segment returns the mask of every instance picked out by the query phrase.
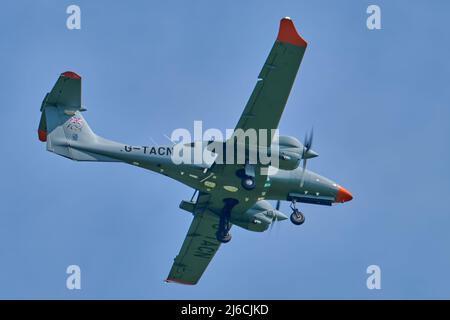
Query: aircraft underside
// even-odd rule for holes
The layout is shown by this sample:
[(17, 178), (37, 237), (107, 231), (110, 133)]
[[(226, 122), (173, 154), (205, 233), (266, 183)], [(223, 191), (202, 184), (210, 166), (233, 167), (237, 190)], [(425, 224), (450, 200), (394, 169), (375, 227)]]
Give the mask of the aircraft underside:
[[(301, 142), (294, 137), (273, 135), (277, 128), (306, 49), (308, 43), (298, 34), (291, 18), (282, 18), (279, 33), (266, 61), (257, 79), (256, 85), (230, 138), (226, 142), (214, 141), (201, 141), (201, 146), (217, 156), (212, 162), (175, 162), (175, 146), (149, 146), (129, 145), (105, 139), (95, 134), (82, 115), (83, 109), (81, 101), (81, 76), (71, 71), (62, 73), (53, 88), (45, 97), (41, 107), (41, 118), (38, 131), (39, 140), (45, 142), (48, 151), (76, 161), (123, 162), (167, 176), (194, 189), (194, 195), (190, 200), (182, 201), (178, 207), (193, 214), (193, 219), (179, 253), (175, 259), (167, 281), (188, 284), (196, 284), (221, 245), (231, 240), (230, 228), (234, 225), (255, 232), (265, 231), (276, 222), (288, 219), (279, 209), (281, 201), (290, 201), (292, 212), (290, 216), (291, 223), (302, 225), (306, 218), (297, 208), (298, 202), (331, 206), (335, 203), (350, 201), (353, 195), (333, 181), (306, 169), (308, 160), (319, 156), (311, 149), (313, 137), (312, 132)], [(224, 162), (217, 160), (231, 152), (227, 147), (231, 140), (233, 149), (242, 147), (244, 151), (244, 161)], [(258, 142), (246, 142), (246, 133), (253, 131), (264, 132), (268, 144)], [(270, 162), (264, 162), (259, 158), (254, 163), (249, 155), (252, 150), (259, 150), (270, 156)], [(195, 149), (197, 141), (177, 145)], [(275, 207), (270, 204), (270, 200), (277, 201)], [(235, 140), (241, 142), (234, 145)]]

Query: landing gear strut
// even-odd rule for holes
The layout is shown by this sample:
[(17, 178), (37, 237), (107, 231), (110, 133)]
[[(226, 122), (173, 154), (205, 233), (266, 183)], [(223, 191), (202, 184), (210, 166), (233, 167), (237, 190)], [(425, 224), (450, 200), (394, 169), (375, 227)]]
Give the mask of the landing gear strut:
[(255, 166), (251, 164), (247, 163), (244, 168), (237, 171), (236, 174), (241, 180), (241, 186), (246, 190), (252, 190), (256, 187), (255, 174)]
[(303, 213), (299, 211), (296, 207), (296, 201), (294, 200), (292, 200), (292, 202), (290, 206), (293, 211), (290, 217), (291, 222), (296, 225), (300, 225), (304, 223), (305, 221), (305, 217)]
[(232, 237), (230, 233), (231, 224), (230, 222), (231, 212), (233, 208), (238, 202), (236, 199), (226, 199), (224, 200), (225, 204), (222, 210), (220, 217), (218, 229), (216, 235), (217, 240), (222, 243), (227, 243), (232, 240), (231, 239)]

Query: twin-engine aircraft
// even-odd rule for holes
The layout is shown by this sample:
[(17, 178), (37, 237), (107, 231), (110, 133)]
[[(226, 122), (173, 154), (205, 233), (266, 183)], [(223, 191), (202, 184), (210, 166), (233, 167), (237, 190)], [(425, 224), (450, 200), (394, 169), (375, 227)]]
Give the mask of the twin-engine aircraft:
[[(71, 71), (61, 74), (54, 87), (45, 97), (42, 104), (38, 135), (41, 141), (46, 142), (47, 150), (73, 160), (82, 161), (123, 162), (144, 168), (167, 176), (193, 188), (195, 192), (190, 201), (181, 201), (180, 208), (193, 214), (193, 220), (179, 253), (176, 257), (166, 281), (192, 285), (197, 283), (222, 243), (230, 242), (231, 238), (230, 230), (233, 225), (252, 231), (263, 232), (276, 222), (288, 218), (279, 209), (280, 201), (290, 201), (292, 211), (289, 219), (296, 225), (301, 225), (305, 220), (304, 214), (296, 208), (297, 203), (328, 205), (350, 201), (352, 197), (351, 193), (333, 181), (306, 169), (307, 160), (318, 155), (311, 149), (312, 134), (306, 137), (304, 144), (294, 137), (270, 135), (269, 148), (277, 149), (278, 166), (274, 174), (263, 174), (261, 169), (270, 169), (270, 164), (250, 163), (247, 158), (243, 163), (214, 163), (207, 165), (173, 162), (173, 146), (133, 146), (104, 139), (93, 132), (80, 112), (85, 111), (81, 103), (81, 76)], [(308, 43), (300, 36), (290, 18), (283, 18), (280, 23), (279, 33), (259, 76), (255, 87), (234, 131), (241, 132), (250, 129), (277, 129), (290, 92)], [(275, 209), (267, 200), (277, 200)], [(255, 147), (248, 144), (245, 149)]]

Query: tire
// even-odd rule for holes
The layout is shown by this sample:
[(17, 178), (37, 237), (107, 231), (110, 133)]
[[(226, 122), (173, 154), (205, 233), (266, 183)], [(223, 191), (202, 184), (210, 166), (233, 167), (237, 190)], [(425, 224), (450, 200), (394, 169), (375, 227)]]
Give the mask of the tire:
[(254, 178), (249, 176), (246, 176), (242, 178), (241, 183), (242, 187), (247, 190), (252, 190), (256, 187), (256, 183)]
[(305, 222), (305, 218), (304, 214), (298, 211), (295, 211), (291, 214), (290, 218), (291, 222), (296, 225), (300, 225), (304, 223)]
[(216, 237), (219, 242), (223, 243), (227, 243), (231, 241), (232, 237), (230, 233), (228, 233), (224, 235), (220, 234), (217, 234)]

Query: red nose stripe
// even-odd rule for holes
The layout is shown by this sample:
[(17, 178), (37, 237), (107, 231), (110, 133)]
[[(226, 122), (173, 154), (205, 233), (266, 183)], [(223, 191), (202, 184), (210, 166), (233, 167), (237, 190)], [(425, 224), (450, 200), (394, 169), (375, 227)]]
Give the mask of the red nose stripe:
[(338, 193), (337, 193), (335, 201), (337, 203), (342, 203), (347, 202), (353, 199), (353, 197), (351, 193), (349, 191), (342, 187), (339, 187)]
[(38, 130), (38, 136), (40, 141), (45, 142), (47, 141), (47, 132), (43, 130)]
[(307, 48), (307, 43), (298, 33), (294, 25), (292, 20), (289, 18), (284, 18), (280, 21), (280, 25), (279, 32), (277, 38), (278, 41), (285, 43), (289, 43), (296, 46), (303, 47)]

